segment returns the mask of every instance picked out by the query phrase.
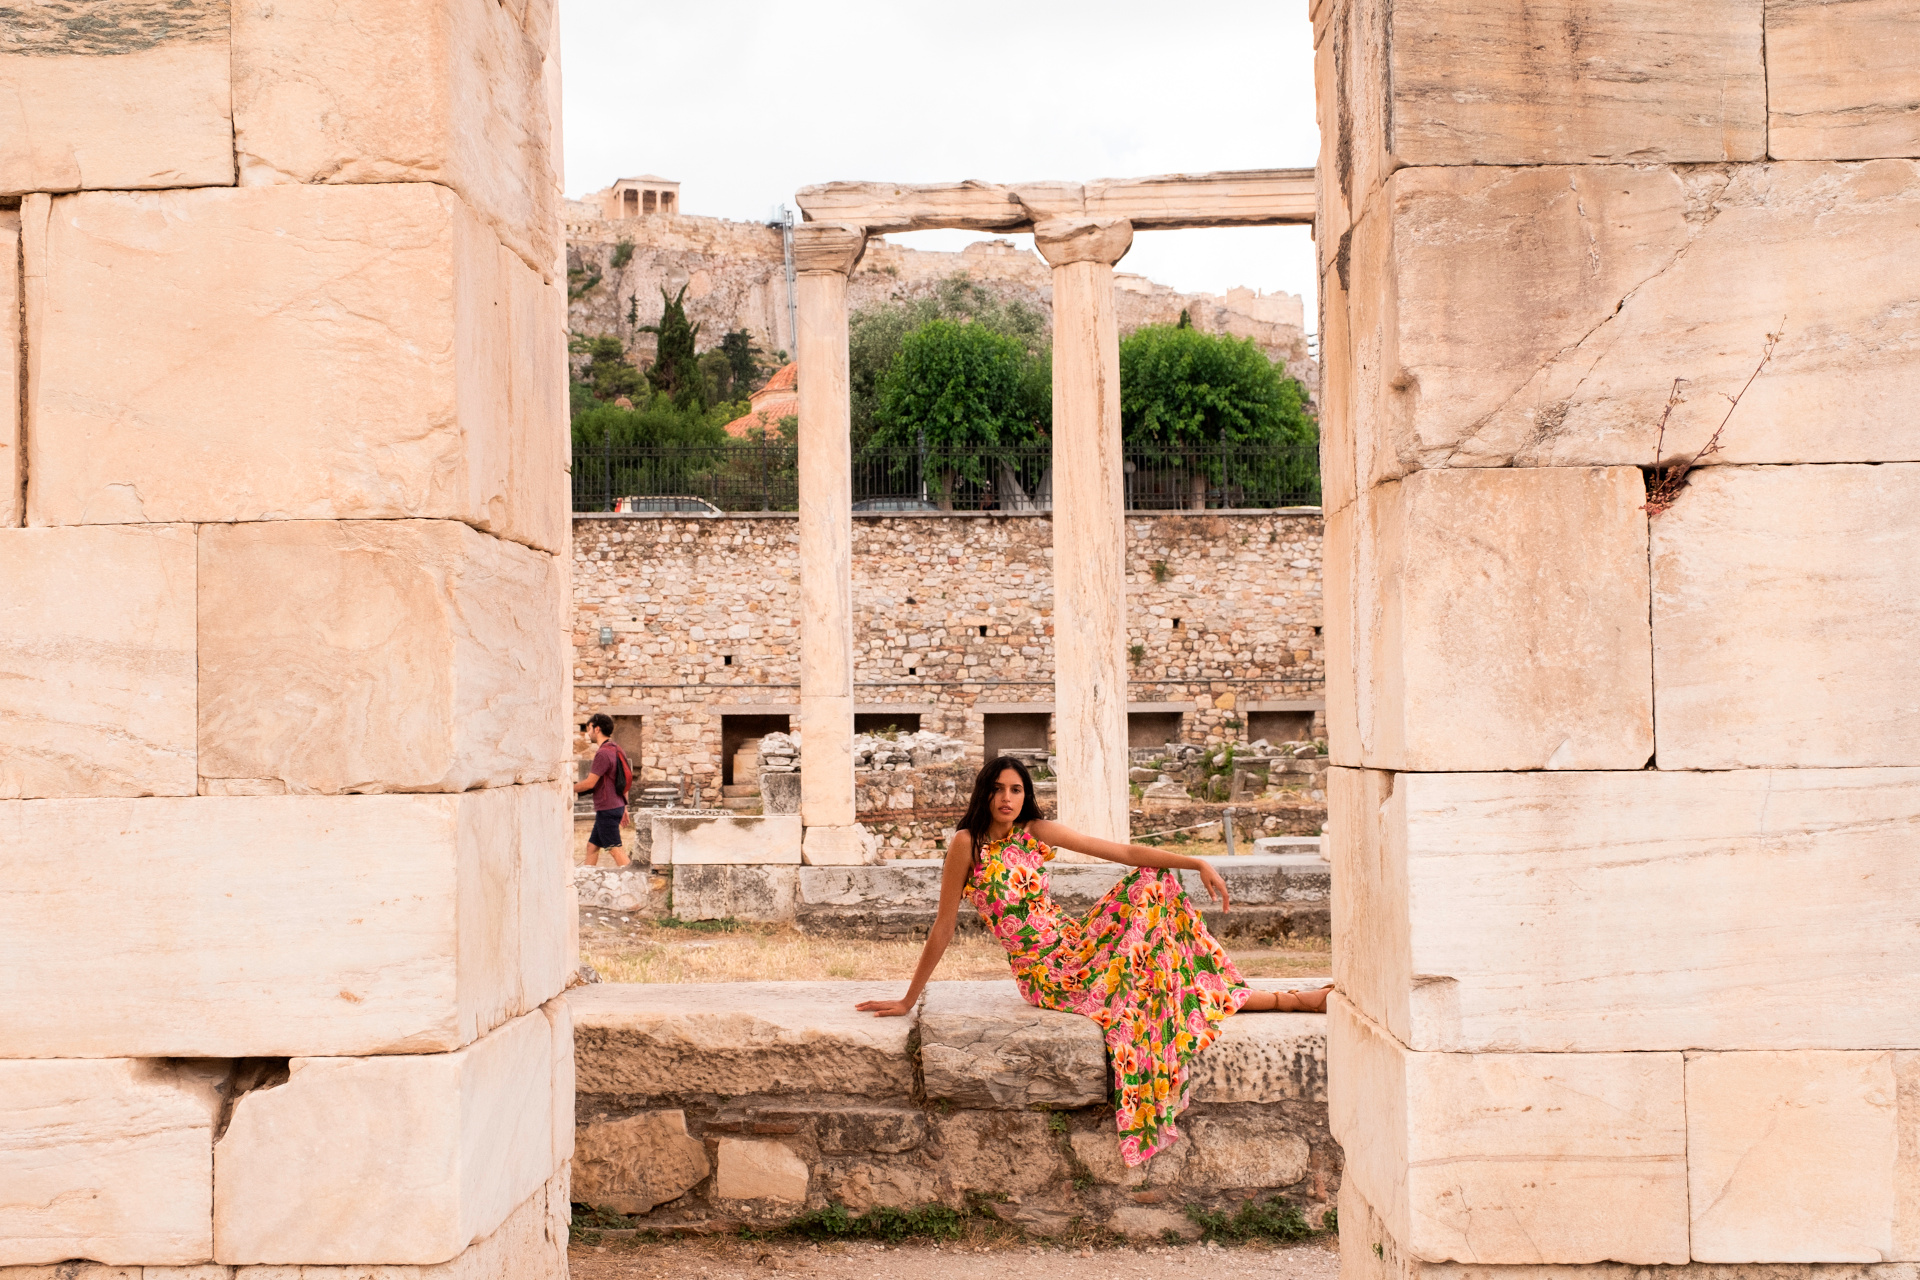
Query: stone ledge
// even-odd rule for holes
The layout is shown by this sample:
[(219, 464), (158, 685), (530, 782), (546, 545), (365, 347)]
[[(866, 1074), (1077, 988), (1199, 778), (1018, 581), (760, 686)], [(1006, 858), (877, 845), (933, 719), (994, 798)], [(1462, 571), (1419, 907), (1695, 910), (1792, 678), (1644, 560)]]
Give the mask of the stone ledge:
[[(709, 1231), (773, 1223), (836, 1201), (854, 1211), (997, 1198), (995, 1212), (1041, 1235), (1068, 1231), (1075, 1221), (1140, 1239), (1193, 1231), (1184, 1207), (1232, 1208), (1252, 1196), (1286, 1193), (1316, 1216), (1340, 1185), (1342, 1158), (1325, 1125), (1325, 1015), (1240, 1015), (1226, 1021), (1220, 1040), (1194, 1065), (1193, 1106), (1180, 1121), (1183, 1139), (1142, 1169), (1124, 1167), (1106, 1098), (1106, 1058), (1098, 1029), (1085, 1018), (1025, 1006), (1009, 981), (931, 983), (924, 1004), (906, 1019), (875, 1019), (852, 1010), (857, 1000), (899, 993), (895, 983), (781, 983), (583, 988), (572, 993), (579, 1074), (576, 1199), (633, 1215), (639, 1228)], [(1259, 989), (1296, 988), (1318, 982), (1262, 980)]]

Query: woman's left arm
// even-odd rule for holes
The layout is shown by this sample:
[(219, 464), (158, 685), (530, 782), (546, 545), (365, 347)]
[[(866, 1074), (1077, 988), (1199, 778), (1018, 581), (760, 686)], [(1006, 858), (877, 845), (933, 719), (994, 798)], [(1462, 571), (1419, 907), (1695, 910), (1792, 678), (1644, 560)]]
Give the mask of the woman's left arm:
[(1029, 824), (1028, 828), (1035, 837), (1052, 846), (1130, 866), (1196, 871), (1205, 888), (1220, 904), (1223, 911), (1230, 910), (1228, 892), (1224, 881), (1217, 870), (1205, 860), (1146, 845), (1116, 842), (1086, 835), (1056, 821), (1040, 820)]

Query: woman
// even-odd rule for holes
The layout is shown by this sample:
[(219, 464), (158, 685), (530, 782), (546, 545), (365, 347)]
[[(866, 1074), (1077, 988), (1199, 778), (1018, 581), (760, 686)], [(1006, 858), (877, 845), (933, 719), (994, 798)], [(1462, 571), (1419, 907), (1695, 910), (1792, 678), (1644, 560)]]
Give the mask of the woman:
[[(1040, 817), (1028, 771), (1018, 760), (1002, 756), (983, 767), (946, 856), (938, 914), (905, 997), (897, 1001), (866, 1001), (855, 1007), (879, 1016), (902, 1016), (912, 1010), (954, 934), (960, 898), (966, 895), (1008, 953), (1021, 994), (1030, 1004), (1086, 1015), (1102, 1026), (1112, 1062), (1121, 1153), (1128, 1165), (1139, 1165), (1179, 1138), (1173, 1120), (1186, 1106), (1187, 1063), (1216, 1039), (1219, 1021), (1237, 1011), (1322, 1011), (1329, 991), (1272, 993), (1248, 989), (1182, 889), (1176, 870), (1194, 870), (1224, 911), (1230, 908), (1225, 883), (1205, 861), (1152, 847), (1097, 839)], [(1042, 865), (1053, 858), (1055, 846), (1138, 868), (1121, 879), (1082, 921), (1072, 917), (1052, 902)]]

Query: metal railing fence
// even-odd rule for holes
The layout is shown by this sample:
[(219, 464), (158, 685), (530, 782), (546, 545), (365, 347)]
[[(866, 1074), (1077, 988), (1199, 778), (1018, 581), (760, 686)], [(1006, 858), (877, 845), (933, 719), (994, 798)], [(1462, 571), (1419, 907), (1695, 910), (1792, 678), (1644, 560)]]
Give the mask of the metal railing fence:
[[(741, 443), (711, 447), (643, 449), (580, 445), (573, 452), (573, 509), (577, 512), (634, 511), (796, 511), (798, 492), (797, 448), (792, 444)], [(1126, 507), (1133, 511), (1316, 506), (1321, 501), (1317, 445), (1192, 447), (1130, 446), (1124, 452)], [(1053, 465), (1050, 447), (962, 454), (912, 449), (863, 449), (851, 459), (854, 511), (1050, 511)]]

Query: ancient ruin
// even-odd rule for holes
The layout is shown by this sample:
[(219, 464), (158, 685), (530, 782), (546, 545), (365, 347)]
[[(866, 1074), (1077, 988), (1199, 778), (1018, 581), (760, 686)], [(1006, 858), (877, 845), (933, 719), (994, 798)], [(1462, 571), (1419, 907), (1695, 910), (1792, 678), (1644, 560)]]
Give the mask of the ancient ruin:
[[(783, 868), (798, 913), (911, 911), (916, 868), (871, 866), (852, 753), (859, 694), (845, 387), (848, 284), (871, 234), (939, 225), (1034, 233), (1054, 274), (1054, 692), (1062, 817), (1108, 836), (1126, 832), (1129, 562), (1117, 440), (1115, 266), (1135, 228), (1313, 221), (1322, 265), (1329, 874), (1247, 860), (1278, 912), (1329, 914), (1339, 990), (1323, 1025), (1235, 1023), (1205, 1063), (1190, 1145), (1136, 1188), (1080, 1114), (1103, 1078), (1083, 1026), (1009, 1005), (1004, 984), (947, 984), (889, 1024), (846, 1015), (846, 992), (593, 990), (563, 999), (579, 953), (566, 877), (569, 671), (563, 260), (553, 4), (108, 0), (0, 12), (0, 850), (0, 1272), (9, 1280), (538, 1280), (564, 1276), (576, 1132), (584, 1193), (624, 1210), (761, 1225), (825, 1201), (904, 1206), (999, 1189), (1037, 1230), (1077, 1215), (1136, 1237), (1179, 1228), (1160, 1184), (1221, 1205), (1245, 1193), (1335, 1196), (1347, 1280), (1611, 1280), (1658, 1266), (1679, 1280), (1904, 1280), (1920, 1256), (1920, 1034), (1913, 1015), (1920, 708), (1909, 650), (1920, 625), (1920, 472), (1909, 408), (1920, 358), (1920, 131), (1908, 0), (1710, 0), (1688, 5), (1312, 0), (1323, 145), (1319, 169), (1068, 185), (830, 185), (803, 192), (795, 243), (802, 507), (794, 520), (798, 814), (676, 816), (674, 866)], [(1647, 510), (1646, 471), (1701, 450), (1770, 334), (1774, 361), (1670, 509)]]

